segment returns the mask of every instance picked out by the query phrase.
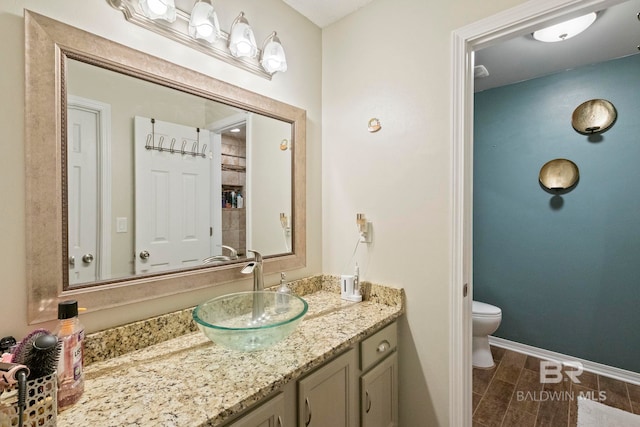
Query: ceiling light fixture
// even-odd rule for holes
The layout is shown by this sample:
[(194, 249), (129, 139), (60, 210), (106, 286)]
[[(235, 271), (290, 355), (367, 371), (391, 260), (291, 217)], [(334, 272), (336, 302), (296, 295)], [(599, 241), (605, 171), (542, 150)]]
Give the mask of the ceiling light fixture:
[(229, 38), (229, 48), (232, 55), (236, 57), (242, 57), (255, 58), (258, 51), (253, 31), (247, 20), (244, 16), (244, 12), (240, 12), (238, 16), (233, 22)]
[(596, 13), (594, 12), (545, 28), (534, 32), (533, 37), (537, 40), (544, 42), (557, 42), (566, 40), (573, 37), (587, 29), (596, 19)]
[(151, 19), (162, 19), (173, 23), (176, 19), (176, 9), (174, 0), (139, 0), (139, 4), (145, 16)]
[(275, 31), (263, 42), (262, 53), (260, 62), (263, 68), (268, 72), (272, 74), (279, 71), (284, 73), (287, 69), (287, 65), (285, 53), (282, 45)]
[(220, 32), (220, 28), (217, 16), (212, 4), (206, 1), (198, 1), (194, 6), (191, 13), (188, 30), (189, 31), (189, 35), (195, 39), (201, 39), (213, 43), (219, 36)]

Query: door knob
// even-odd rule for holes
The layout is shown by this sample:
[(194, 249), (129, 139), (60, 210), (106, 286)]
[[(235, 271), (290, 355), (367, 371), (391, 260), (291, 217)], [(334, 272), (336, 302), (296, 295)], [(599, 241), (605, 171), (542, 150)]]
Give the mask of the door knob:
[(75, 258), (74, 256), (70, 256), (69, 259), (69, 265), (73, 267), (75, 266)]
[(144, 250), (145, 251), (141, 251), (139, 255), (141, 259), (145, 260), (149, 258), (150, 257), (150, 253), (148, 251)]
[(89, 264), (94, 260), (94, 257), (91, 253), (83, 255), (82, 259), (84, 263)]

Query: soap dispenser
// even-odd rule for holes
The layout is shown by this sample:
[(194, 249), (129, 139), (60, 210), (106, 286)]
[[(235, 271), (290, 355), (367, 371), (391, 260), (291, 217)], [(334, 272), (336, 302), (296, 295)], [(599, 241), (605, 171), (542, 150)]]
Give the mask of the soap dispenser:
[(276, 313), (286, 313), (289, 309), (289, 301), (291, 293), (290, 289), (285, 282), (286, 276), (284, 272), (281, 272), (280, 284), (276, 292)]

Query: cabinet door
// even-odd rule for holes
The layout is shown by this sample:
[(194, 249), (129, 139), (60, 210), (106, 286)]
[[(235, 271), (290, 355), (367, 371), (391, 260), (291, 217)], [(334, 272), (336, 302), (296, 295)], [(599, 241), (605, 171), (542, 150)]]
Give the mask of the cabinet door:
[(397, 427), (398, 423), (397, 408), (397, 353), (394, 352), (368, 372), (361, 376), (360, 382), (361, 386), (361, 411), (362, 427)]
[(353, 381), (357, 381), (355, 372), (357, 360), (355, 350), (350, 350), (303, 379), (299, 381), (298, 406), (298, 427), (355, 427), (357, 420), (357, 388)]
[(283, 423), (285, 402), (283, 393), (279, 393), (278, 395), (263, 404), (229, 425), (229, 427), (284, 427)]

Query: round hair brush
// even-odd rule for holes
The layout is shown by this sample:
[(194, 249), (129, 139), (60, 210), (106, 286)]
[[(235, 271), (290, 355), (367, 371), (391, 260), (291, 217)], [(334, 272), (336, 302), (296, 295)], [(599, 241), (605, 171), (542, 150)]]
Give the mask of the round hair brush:
[(55, 335), (47, 333), (39, 336), (34, 340), (32, 346), (25, 351), (25, 356), (24, 363), (30, 370), (29, 380), (31, 380), (49, 375), (56, 371), (62, 344)]
[(36, 329), (31, 332), (24, 338), (20, 342), (16, 347), (13, 353), (12, 363), (25, 364), (24, 360), (26, 352), (31, 350), (33, 343), (40, 335), (49, 334), (49, 331), (42, 329)]

